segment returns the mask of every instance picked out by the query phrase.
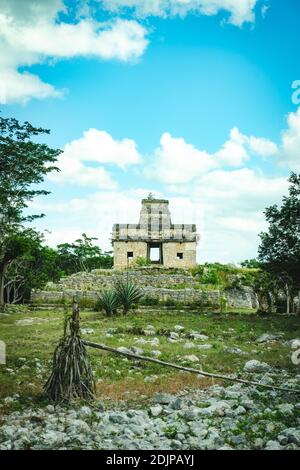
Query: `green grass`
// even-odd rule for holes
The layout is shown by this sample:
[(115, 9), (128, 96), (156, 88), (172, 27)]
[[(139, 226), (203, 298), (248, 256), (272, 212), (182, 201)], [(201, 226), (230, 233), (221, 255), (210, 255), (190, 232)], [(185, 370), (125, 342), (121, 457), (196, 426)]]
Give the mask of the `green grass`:
[[(192, 366), (212, 372), (230, 373), (241, 370), (246, 360), (255, 359), (298, 373), (299, 369), (290, 360), (290, 349), (281, 342), (258, 344), (254, 341), (260, 334), (282, 332), (286, 341), (300, 336), (300, 317), (274, 315), (267, 317), (260, 317), (248, 311), (222, 314), (216, 313), (200, 314), (196, 311), (154, 307), (136, 310), (126, 316), (104, 317), (101, 313), (81, 311), (81, 328), (92, 328), (95, 333), (84, 336), (89, 340), (115, 347), (123, 346), (127, 347), (134, 346), (142, 348), (145, 355), (151, 355), (151, 350), (157, 349), (162, 352), (160, 359), (178, 363), (179, 356), (196, 354), (200, 361)], [(24, 398), (38, 396), (50, 370), (52, 353), (62, 333), (63, 323), (63, 312), (56, 310), (50, 311), (30, 311), (26, 313), (13, 313), (7, 316), (0, 315), (0, 340), (5, 341), (7, 348), (7, 365), (0, 365), (0, 397), (10, 396), (18, 392)], [(189, 374), (146, 362), (130, 360), (120, 356), (97, 350), (89, 349), (99, 397), (114, 399), (134, 399), (141, 400), (159, 391), (177, 392), (187, 387), (197, 387), (211, 385), (211, 380), (199, 380), (196, 375)], [(174, 343), (168, 342), (168, 334), (178, 324), (184, 326), (186, 333), (195, 330), (210, 337), (205, 343), (213, 344), (213, 348), (208, 350), (184, 349), (185, 342), (191, 342), (187, 337), (180, 342)], [(159, 338), (159, 346), (153, 346), (135, 343), (138, 338), (150, 339), (154, 337), (142, 335), (142, 330), (149, 323), (158, 331), (155, 337)], [(244, 357), (223, 352), (224, 346), (241, 348), (245, 353)], [(15, 321), (30, 317), (35, 319), (35, 324), (19, 326)], [(112, 336), (105, 336), (109, 327), (118, 329)], [(36, 366), (36, 359), (41, 363), (41, 370)], [(20, 359), (25, 358), (25, 367)], [(195, 341), (196, 344), (204, 343)]]

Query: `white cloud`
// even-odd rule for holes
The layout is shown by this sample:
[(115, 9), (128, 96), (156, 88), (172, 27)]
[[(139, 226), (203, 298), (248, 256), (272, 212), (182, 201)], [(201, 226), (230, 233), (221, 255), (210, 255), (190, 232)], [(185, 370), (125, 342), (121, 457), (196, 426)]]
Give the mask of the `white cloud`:
[(241, 133), (237, 128), (232, 128), (229, 139), (223, 144), (219, 150), (211, 154), (204, 150), (200, 150), (188, 143), (182, 138), (174, 138), (168, 133), (164, 133), (161, 138), (159, 147), (155, 150), (152, 163), (146, 168), (145, 173), (148, 178), (154, 178), (170, 185), (175, 184), (186, 184), (196, 179), (214, 169), (225, 167), (242, 167), (252, 154), (264, 157), (277, 154), (278, 149), (276, 144), (265, 138), (249, 137)]
[(100, 163), (113, 163), (123, 168), (127, 165), (140, 163), (142, 159), (137, 150), (137, 147), (135, 141), (130, 139), (124, 139), (120, 141), (114, 140), (110, 134), (104, 131), (103, 131), (92, 128), (84, 132), (83, 137), (80, 138), (69, 143), (65, 146), (63, 158), (69, 158), (84, 161), (94, 161)]
[(160, 140), (160, 147), (157, 148), (154, 154), (154, 163), (147, 168), (146, 169), (146, 175), (150, 178), (154, 178), (169, 184), (178, 183), (186, 183), (216, 166), (211, 156), (206, 151), (200, 151), (190, 144), (186, 143), (183, 138), (174, 138), (168, 133), (164, 133)]
[(113, 139), (109, 133), (91, 128), (85, 132), (81, 138), (66, 144), (63, 153), (59, 156), (57, 165), (60, 170), (60, 173), (51, 173), (48, 178), (54, 182), (63, 183), (76, 184), (83, 186), (99, 187), (103, 189), (113, 189), (117, 187), (117, 183), (112, 178), (110, 173), (101, 165), (106, 164), (112, 164), (124, 169), (129, 165), (141, 163), (142, 159), (138, 152), (135, 141), (130, 139), (125, 139), (118, 141)]
[[(105, 60), (112, 60), (129, 61), (138, 59), (144, 52), (149, 41), (146, 39), (147, 29), (134, 20), (117, 19), (104, 23), (95, 22), (91, 17), (81, 19), (75, 23), (59, 21), (58, 14), (63, 11), (67, 11), (62, 1), (52, 0), (42, 3), (36, 0), (29, 0), (22, 2), (4, 0), (0, 0), (0, 103), (5, 104), (13, 102), (24, 102), (33, 97), (41, 99), (50, 96), (56, 96), (60, 94), (50, 84), (44, 83), (36, 76), (23, 72), (19, 72), (19, 67), (41, 63), (48, 59), (66, 59), (78, 56), (93, 56)], [(28, 8), (23, 8), (25, 3)]]
[(287, 166), (294, 171), (300, 171), (300, 106), (295, 113), (289, 113), (287, 121), (288, 123), (288, 128), (282, 132), (282, 143), (279, 156), (280, 161), (283, 165)]
[(49, 180), (57, 183), (66, 184), (64, 183), (75, 185), (93, 187), (99, 187), (103, 189), (113, 189), (118, 185), (111, 176), (111, 174), (102, 167), (93, 168), (93, 167), (86, 166), (79, 161), (62, 155), (59, 159), (57, 166), (60, 170), (59, 174), (54, 172), (48, 176)]
[(138, 16), (145, 17), (150, 15), (163, 17), (177, 15), (184, 16), (190, 13), (200, 14), (209, 16), (218, 14), (219, 12), (224, 11), (229, 14), (229, 22), (237, 26), (241, 26), (247, 22), (253, 23), (255, 20), (255, 8), (260, 0), (99, 0), (106, 9), (116, 12), (125, 8), (130, 8), (134, 10)]
[(220, 150), (215, 153), (213, 157), (217, 161), (219, 165), (226, 165), (230, 166), (237, 167), (241, 166), (248, 158), (247, 152), (242, 143), (236, 140), (235, 139), (231, 131), (230, 140), (226, 141)]

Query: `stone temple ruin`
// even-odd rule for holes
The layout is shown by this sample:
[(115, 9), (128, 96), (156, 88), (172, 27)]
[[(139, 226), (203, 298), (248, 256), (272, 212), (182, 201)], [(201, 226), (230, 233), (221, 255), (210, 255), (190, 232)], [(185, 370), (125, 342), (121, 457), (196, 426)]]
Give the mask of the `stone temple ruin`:
[(114, 249), (114, 268), (119, 269), (125, 268), (136, 261), (136, 259), (140, 257), (149, 259), (153, 265), (158, 265), (169, 268), (188, 268), (196, 265), (196, 246), (198, 238), (195, 224), (172, 224), (169, 208), (169, 201), (162, 199), (155, 199), (149, 195), (148, 199), (143, 199), (139, 222), (138, 224), (114, 224), (113, 228), (112, 241)]

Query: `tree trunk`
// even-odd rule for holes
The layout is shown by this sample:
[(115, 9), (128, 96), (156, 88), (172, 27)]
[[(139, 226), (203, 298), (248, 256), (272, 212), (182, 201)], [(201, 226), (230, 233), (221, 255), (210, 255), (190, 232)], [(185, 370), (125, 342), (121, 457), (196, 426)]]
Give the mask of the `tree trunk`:
[(289, 314), (290, 312), (290, 290), (288, 284), (286, 284), (286, 313)]
[(4, 264), (0, 264), (0, 312), (3, 311), (4, 311), (4, 284), (5, 270), (5, 266)]
[(298, 293), (297, 302), (296, 312), (299, 316), (300, 314), (300, 290)]

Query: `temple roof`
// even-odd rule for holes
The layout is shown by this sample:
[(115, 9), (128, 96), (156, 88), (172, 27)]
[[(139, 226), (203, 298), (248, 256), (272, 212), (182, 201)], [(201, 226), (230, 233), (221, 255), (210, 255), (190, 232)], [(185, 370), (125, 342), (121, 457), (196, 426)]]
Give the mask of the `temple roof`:
[(113, 227), (112, 241), (145, 241), (149, 242), (166, 241), (174, 242), (181, 241), (197, 241), (196, 224), (172, 224), (171, 219), (171, 215), (169, 209), (169, 200), (148, 198), (142, 200), (142, 207), (140, 213), (139, 224), (114, 224)]

